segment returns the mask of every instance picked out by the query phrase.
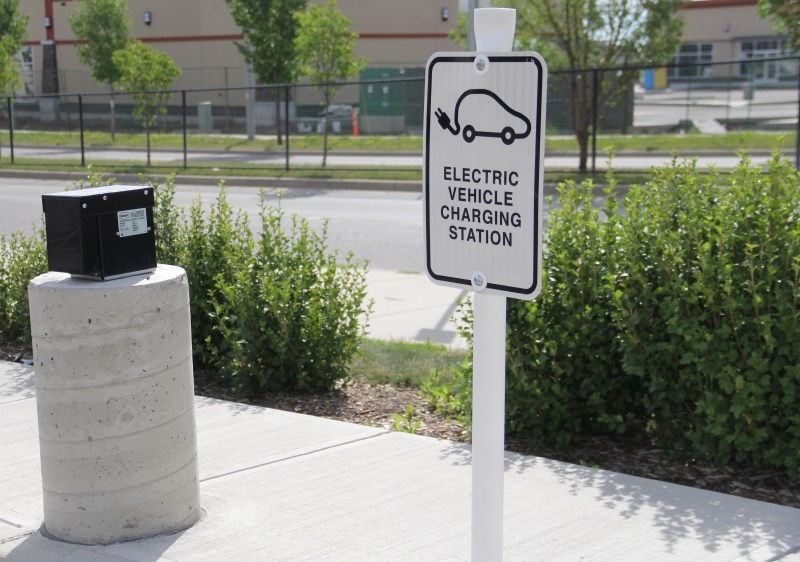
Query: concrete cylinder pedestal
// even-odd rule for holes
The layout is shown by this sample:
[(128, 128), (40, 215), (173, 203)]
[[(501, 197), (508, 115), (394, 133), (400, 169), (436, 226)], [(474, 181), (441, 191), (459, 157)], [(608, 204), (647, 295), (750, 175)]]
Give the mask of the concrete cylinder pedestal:
[(154, 273), (103, 282), (74, 279), (67, 274), (52, 272), (37, 277), (29, 284), (29, 293), (40, 442), (45, 529), (50, 535), (66, 541), (84, 544), (107, 544), (173, 532), (190, 527), (200, 516), (188, 283), (184, 269), (160, 264)]

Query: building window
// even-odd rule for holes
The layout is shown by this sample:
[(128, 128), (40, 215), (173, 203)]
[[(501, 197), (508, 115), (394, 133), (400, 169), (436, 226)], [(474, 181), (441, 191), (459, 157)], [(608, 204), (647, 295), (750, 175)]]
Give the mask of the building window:
[(780, 38), (765, 38), (763, 39), (747, 40), (741, 42), (741, 52), (744, 58), (755, 58), (759, 57), (763, 58), (767, 56), (778, 56), (790, 53), (786, 39)]
[(760, 82), (775, 82), (785, 79), (797, 77), (797, 60), (769, 61), (764, 59), (776, 58), (791, 55), (791, 50), (786, 39), (773, 37), (767, 38), (748, 39), (740, 42), (740, 77)]
[(673, 64), (678, 66), (670, 67), (668, 73), (669, 77), (675, 79), (683, 79), (693, 77), (709, 77), (713, 75), (712, 68), (710, 65), (702, 66), (697, 66), (703, 63), (710, 63), (713, 59), (713, 45), (710, 43), (687, 43), (682, 46), (680, 50), (673, 60)]

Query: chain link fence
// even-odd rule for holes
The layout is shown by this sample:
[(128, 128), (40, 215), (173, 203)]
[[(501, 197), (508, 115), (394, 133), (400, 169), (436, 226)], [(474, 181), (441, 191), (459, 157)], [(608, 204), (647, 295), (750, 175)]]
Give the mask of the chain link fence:
[[(420, 137), (424, 130), (424, 68), (401, 69), (368, 69), (358, 82), (338, 84), (338, 91), (327, 107), (321, 101), (320, 84), (292, 84), (254, 87), (222, 87), (174, 90), (153, 128), (152, 167), (182, 167), (241, 168), (245, 167), (320, 168), (319, 143), (307, 142), (327, 130), (330, 137)], [(610, 68), (550, 72), (546, 128), (549, 137), (577, 138), (577, 145), (568, 150), (581, 170), (592, 171), (605, 155), (597, 140), (609, 135), (641, 135), (654, 138), (666, 134), (724, 135), (740, 131), (782, 131), (800, 140), (800, 56), (734, 62), (672, 65), (652, 68)], [(5, 131), (11, 160), (32, 158), (45, 167), (51, 159), (76, 163), (100, 162), (109, 166), (144, 162), (144, 125), (136, 116), (134, 100), (130, 94), (106, 92), (44, 96), (21, 96), (5, 99), (0, 125)], [(392, 154), (356, 153), (332, 143), (330, 167), (355, 168), (421, 167), (421, 156), (415, 159), (414, 150)], [(72, 132), (55, 147), (36, 132)], [(245, 143), (252, 136), (280, 141), (266, 146)], [(225, 71), (210, 69), (216, 80), (225, 81)], [(784, 150), (798, 158), (798, 141)], [(118, 140), (110, 147), (107, 134), (113, 131)]]

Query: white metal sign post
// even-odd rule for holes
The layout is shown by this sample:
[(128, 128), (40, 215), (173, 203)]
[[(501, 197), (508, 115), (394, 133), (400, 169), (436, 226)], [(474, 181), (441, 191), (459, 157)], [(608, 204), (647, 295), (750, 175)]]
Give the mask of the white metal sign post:
[(495, 562), (502, 559), (505, 379), (506, 297), (530, 300), (539, 295), (541, 280), (542, 197), (545, 107), (547, 76), (546, 64), (538, 54), (530, 52), (511, 53), (515, 24), (514, 9), (476, 9), (474, 19), (477, 53), (437, 53), (429, 59), (426, 70), (424, 137), (424, 183), (426, 270), (431, 280), (437, 284), (474, 289), (472, 479), (472, 561)]

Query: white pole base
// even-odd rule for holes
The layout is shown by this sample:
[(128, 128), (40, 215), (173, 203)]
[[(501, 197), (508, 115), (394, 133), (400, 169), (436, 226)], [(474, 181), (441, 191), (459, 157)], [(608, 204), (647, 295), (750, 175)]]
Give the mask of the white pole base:
[(474, 331), (472, 443), (472, 562), (496, 562), (502, 560), (503, 536), (504, 454), (506, 297), (479, 293), (474, 293)]

